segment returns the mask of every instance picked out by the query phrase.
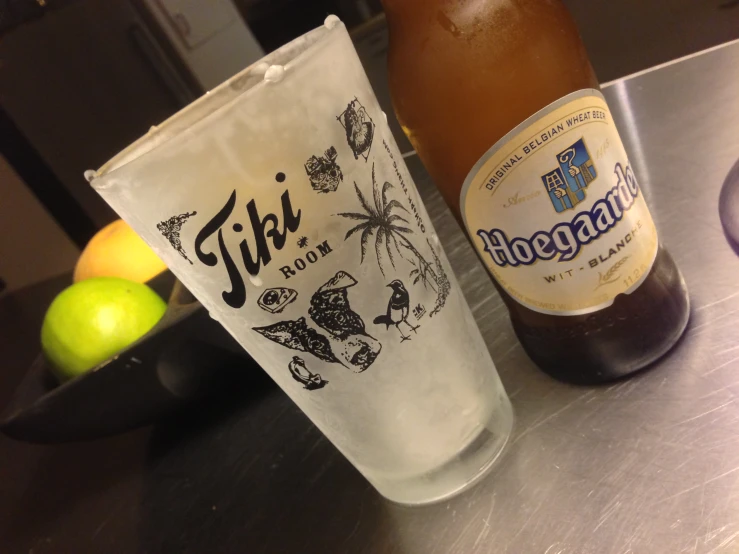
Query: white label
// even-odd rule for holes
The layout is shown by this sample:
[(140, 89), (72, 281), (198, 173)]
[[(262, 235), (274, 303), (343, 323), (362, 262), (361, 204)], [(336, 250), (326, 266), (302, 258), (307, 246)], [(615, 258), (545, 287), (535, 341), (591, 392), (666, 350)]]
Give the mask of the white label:
[(507, 293), (521, 304), (537, 312), (556, 315), (587, 314), (610, 306), (617, 295), (630, 293), (638, 287), (650, 271), (658, 250), (658, 239), (655, 226), (628, 160), (607, 104), (599, 91), (588, 89), (573, 93), (548, 106), (517, 127), (486, 152), (469, 174), (462, 189), (460, 207), (467, 231), (487, 268)]

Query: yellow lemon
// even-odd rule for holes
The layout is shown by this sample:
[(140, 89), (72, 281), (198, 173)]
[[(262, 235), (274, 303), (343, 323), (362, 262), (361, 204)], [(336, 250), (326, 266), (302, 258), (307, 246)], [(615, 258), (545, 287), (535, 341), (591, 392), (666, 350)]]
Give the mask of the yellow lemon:
[(45, 315), (41, 333), (42, 350), (57, 376), (62, 381), (79, 375), (93, 368), (121, 351), (143, 336), (159, 321), (166, 311), (166, 304), (155, 292), (145, 285), (114, 277), (100, 277), (85, 280), (68, 287), (55, 298)]
[(141, 283), (146, 282), (166, 269), (166, 265), (154, 252), (131, 228), (124, 220), (118, 220), (103, 228), (92, 238), (83, 251), (75, 267), (73, 279), (75, 283), (94, 277), (109, 276), (118, 277)]

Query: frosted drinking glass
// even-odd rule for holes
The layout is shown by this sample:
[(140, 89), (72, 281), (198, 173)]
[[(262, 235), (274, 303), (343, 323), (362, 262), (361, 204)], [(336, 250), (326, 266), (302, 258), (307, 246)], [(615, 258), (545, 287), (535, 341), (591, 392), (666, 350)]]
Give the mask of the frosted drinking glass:
[(94, 188), (165, 261), (171, 270), (383, 496), (400, 503), (419, 504), (447, 498), (480, 478), (500, 453), (512, 428), (512, 410), (485, 344), (469, 310), (343, 24), (332, 15), (323, 26), (295, 40), (229, 80), (150, 132), (99, 169), (85, 174)]

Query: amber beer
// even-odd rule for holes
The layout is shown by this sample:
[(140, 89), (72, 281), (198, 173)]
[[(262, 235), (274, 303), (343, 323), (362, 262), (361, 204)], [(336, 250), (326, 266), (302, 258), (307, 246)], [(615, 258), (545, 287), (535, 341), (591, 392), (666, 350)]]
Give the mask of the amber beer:
[(508, 308), (516, 334), (535, 363), (555, 378), (576, 383), (595, 383), (623, 377), (654, 362), (677, 342), (689, 318), (689, 302), (684, 281), (670, 254), (660, 246), (657, 232), (576, 28), (562, 3), (555, 0), (383, 0), (390, 32), (389, 73), (394, 107), (407, 135), (492, 276)]

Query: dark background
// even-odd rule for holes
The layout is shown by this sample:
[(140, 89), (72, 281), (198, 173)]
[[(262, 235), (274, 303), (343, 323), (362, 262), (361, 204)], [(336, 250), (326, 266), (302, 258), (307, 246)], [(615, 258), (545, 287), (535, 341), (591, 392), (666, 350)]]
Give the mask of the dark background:
[[(204, 87), (179, 56), (141, 0), (0, 0), (0, 356), (0, 412), (37, 352), (37, 332), (46, 307), (69, 280), (68, 274), (81, 248), (96, 230), (116, 217), (83, 180), (82, 171), (99, 166), (130, 142), (204, 92)], [(333, 455), (333, 448), (260, 372), (227, 394), (193, 408), (192, 415), (102, 441), (53, 447), (20, 444), (3, 437), (6, 474), (0, 474), (0, 499), (9, 509), (0, 521), (0, 535), (16, 537), (12, 544), (0, 544), (0, 552), (62, 552), (55, 542), (85, 545), (76, 552), (136, 552), (148, 544), (151, 552), (219, 551), (213, 544), (236, 544), (256, 528), (253, 544), (262, 543), (265, 551), (280, 552), (291, 535), (330, 541), (331, 522), (319, 511), (302, 513), (294, 506), (269, 503), (279, 490), (284, 498), (312, 495), (310, 481), (325, 473), (369, 487), (345, 459)], [(609, 81), (739, 37), (739, 0), (564, 0), (575, 16), (601, 82)], [(390, 114), (384, 71), (387, 38), (377, 0), (233, 0), (238, 10), (265, 52), (318, 25), (328, 13), (338, 13), (352, 29), (356, 45), (383, 105)], [(375, 529), (381, 521), (392, 520), (380, 499), (357, 507), (354, 489), (332, 491), (333, 513), (361, 514), (364, 529)], [(170, 64), (164, 72), (141, 53), (141, 32), (155, 41)], [(281, 459), (301, 459), (301, 471), (293, 474), (277, 471)], [(284, 444), (280, 451), (264, 456), (263, 443)], [(98, 518), (102, 521), (89, 528), (86, 518)], [(244, 518), (238, 525), (227, 516)], [(89, 529), (88, 536), (80, 536), (79, 529)], [(702, 83), (710, 91), (711, 80)]]
[[(98, 167), (118, 151), (208, 89), (179, 53), (154, 14), (158, 0), (0, 0), (0, 185), (0, 234), (13, 235), (23, 232), (30, 246), (14, 248), (7, 242), (0, 250), (0, 288), (17, 289), (71, 268), (80, 250), (95, 231), (117, 217), (81, 177), (85, 170)], [(565, 0), (576, 20), (602, 83), (739, 37), (739, 0), (617, 0), (611, 1)], [(387, 39), (379, 0), (230, 0), (265, 53), (321, 24), (327, 13), (337, 13), (353, 31), (354, 40), (384, 108), (392, 113), (384, 73)], [(235, 71), (253, 61), (254, 54), (228, 66)], [(227, 41), (221, 46), (225, 54), (233, 54)]]

